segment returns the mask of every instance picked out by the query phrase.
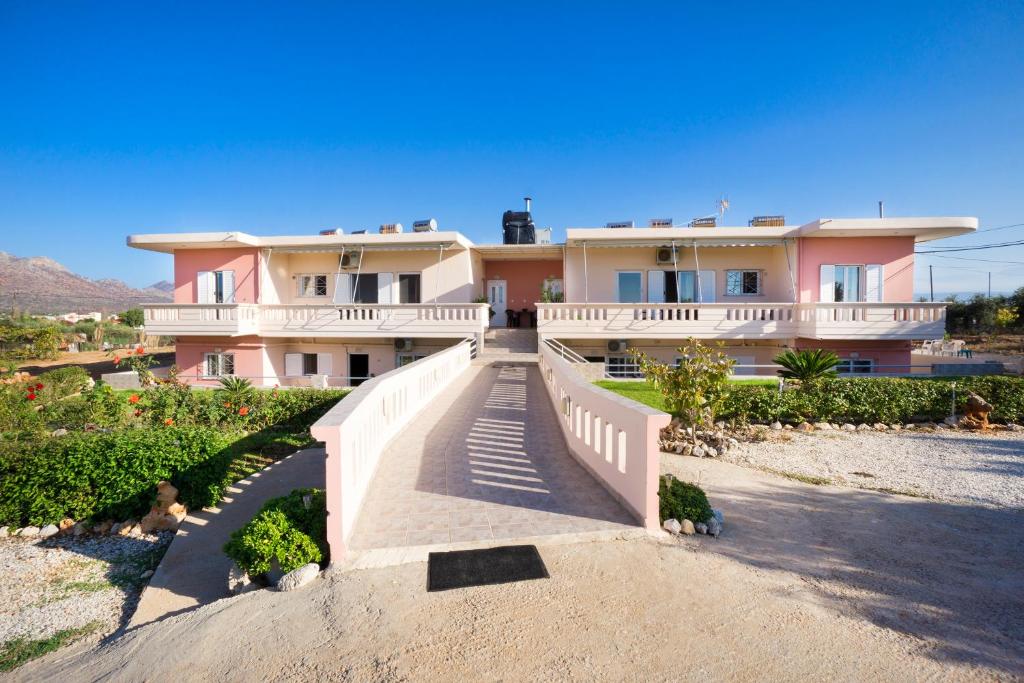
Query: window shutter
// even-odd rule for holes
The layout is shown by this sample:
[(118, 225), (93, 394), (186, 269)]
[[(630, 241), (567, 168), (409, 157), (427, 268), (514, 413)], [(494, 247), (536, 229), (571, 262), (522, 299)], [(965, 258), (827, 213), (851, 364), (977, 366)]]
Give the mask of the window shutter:
[(715, 271), (711, 270), (699, 270), (700, 286), (699, 294), (700, 298), (700, 303), (716, 303)]
[(882, 265), (878, 264), (869, 264), (865, 266), (865, 302), (879, 302), (883, 300), (883, 278), (884, 269)]
[(820, 285), (819, 302), (834, 302), (835, 298), (835, 265), (823, 264), (820, 267)]
[(653, 303), (665, 303), (665, 272), (660, 270), (650, 270), (648, 273), (648, 302)]
[(303, 376), (303, 357), (301, 353), (285, 353), (285, 375), (288, 377), (299, 377)]
[(206, 271), (197, 272), (196, 287), (196, 302), (199, 304), (210, 304), (215, 302), (215, 282), (213, 277), (213, 273)]
[(222, 271), (222, 283), (223, 303), (230, 304), (235, 303), (235, 286), (234, 271)]
[(378, 304), (392, 304), (392, 290), (393, 274), (389, 272), (382, 272), (377, 274), (378, 290)]
[(351, 280), (349, 274), (340, 272), (335, 275), (335, 283), (333, 301), (336, 304), (348, 304), (352, 303), (351, 290)]
[(333, 357), (331, 353), (317, 353), (317, 374), (330, 376), (332, 373), (332, 361)]

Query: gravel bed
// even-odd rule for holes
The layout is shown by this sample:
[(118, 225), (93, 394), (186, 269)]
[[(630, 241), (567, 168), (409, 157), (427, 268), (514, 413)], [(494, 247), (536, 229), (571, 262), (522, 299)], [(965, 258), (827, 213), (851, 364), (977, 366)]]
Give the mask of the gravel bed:
[(112, 536), (80, 537), (55, 537), (45, 540), (10, 538), (0, 539), (0, 644), (16, 638), (44, 638), (62, 630), (97, 624), (96, 635), (110, 634), (128, 620), (148, 579), (142, 577), (145, 571), (155, 569), (174, 533), (165, 532), (138, 537)]
[(793, 475), (826, 478), (830, 484), (896, 492), (968, 504), (998, 507), (1024, 508), (1024, 434), (1009, 432), (978, 433), (955, 430), (938, 430), (927, 432), (858, 432), (820, 431), (807, 434), (796, 432), (774, 433), (768, 441), (757, 443), (743, 443), (726, 454), (723, 459), (732, 463)]

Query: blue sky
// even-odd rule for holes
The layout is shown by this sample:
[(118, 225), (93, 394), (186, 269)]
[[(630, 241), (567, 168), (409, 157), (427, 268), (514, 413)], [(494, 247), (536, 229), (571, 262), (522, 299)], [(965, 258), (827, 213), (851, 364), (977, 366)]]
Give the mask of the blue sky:
[[(734, 224), (756, 214), (783, 213), (795, 224), (826, 216), (872, 216), (883, 198), (889, 215), (976, 215), (987, 228), (1024, 221), (1024, 3), (662, 3), (417, 3), (265, 5), (253, 4), (7, 2), (0, 7), (0, 247), (18, 255), (47, 255), (90, 277), (119, 277), (136, 286), (171, 277), (170, 257), (126, 249), (123, 238), (134, 231), (241, 230), (259, 234), (312, 233), (324, 227), (361, 228), (431, 216), (481, 242), (498, 240), (501, 212), (532, 194), (536, 220), (564, 237), (564, 228), (667, 215), (682, 220), (712, 212), (719, 195), (728, 194)], [(927, 263), (935, 264), (939, 292), (984, 289), (990, 265), (996, 291), (1024, 286), (1024, 266), (920, 257), (918, 291), (927, 290)], [(942, 242), (966, 245), (1024, 237), (1021, 228)], [(1024, 262), (1024, 247), (957, 255)]]

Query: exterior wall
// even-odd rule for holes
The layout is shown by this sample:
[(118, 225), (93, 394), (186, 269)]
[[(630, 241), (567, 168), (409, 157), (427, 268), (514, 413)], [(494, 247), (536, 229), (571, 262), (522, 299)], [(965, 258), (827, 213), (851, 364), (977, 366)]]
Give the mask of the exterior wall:
[[(235, 354), (235, 375), (258, 379), (263, 376), (263, 341), (258, 337), (182, 337), (177, 339), (175, 346), (175, 361), (183, 381), (200, 381), (203, 373), (202, 365), (204, 354), (210, 352), (229, 352)], [(253, 384), (261, 384), (260, 380), (253, 379)]]
[[(397, 273), (421, 273), (421, 302), (434, 303), (436, 298), (438, 303), (468, 303), (482, 292), (478, 271), (474, 270), (470, 251), (463, 249), (445, 251), (443, 258), (439, 264), (439, 250), (426, 249), (415, 251), (368, 251), (363, 254), (360, 273), (392, 272), (396, 274), (391, 300), (397, 303)], [(338, 269), (339, 253), (270, 253), (269, 258), (267, 293), (265, 299), (274, 298), (273, 303), (290, 304), (315, 304), (325, 302), (325, 297), (305, 298), (298, 296), (297, 274), (328, 274), (328, 301), (332, 301)], [(346, 277), (356, 270), (343, 272)]]
[(183, 304), (198, 303), (196, 288), (197, 273), (205, 271), (232, 270), (235, 274), (235, 303), (258, 303), (259, 289), (259, 251), (254, 248), (217, 248), (213, 249), (182, 249), (174, 252), (174, 274), (175, 279), (174, 302)]
[(882, 300), (888, 302), (913, 302), (914, 237), (880, 237), (814, 238), (799, 238), (798, 245), (798, 263), (800, 302), (805, 303), (820, 301), (820, 266), (824, 264), (847, 264), (852, 265), (883, 264), (883, 283)]
[[(680, 249), (677, 270), (696, 270), (699, 259), (699, 270), (715, 270), (716, 302), (786, 303), (794, 301), (793, 280), (796, 276), (795, 270), (791, 278), (784, 247), (698, 247), (697, 261), (692, 248)], [(566, 248), (565, 261), (565, 286), (567, 302), (612, 303), (616, 301), (616, 272), (626, 270), (645, 271), (643, 286), (645, 301), (648, 295), (646, 270), (671, 270), (671, 266), (667, 267), (656, 263), (656, 249), (652, 246), (615, 248), (605, 247), (591, 247), (587, 249), (585, 269), (583, 247)], [(763, 294), (756, 296), (725, 296), (726, 271), (735, 269), (757, 269), (763, 271)], [(790, 246), (790, 260), (796, 269), (796, 252)]]
[(909, 373), (912, 360), (911, 353), (912, 345), (911, 341), (894, 341), (878, 340), (866, 341), (822, 340), (804, 339), (796, 339), (795, 347), (799, 350), (820, 348), (830, 350), (842, 358), (848, 358), (855, 353), (859, 359), (872, 359), (876, 366), (900, 366), (898, 367), (876, 367), (876, 372), (887, 373)]
[(561, 260), (489, 260), (484, 262), (485, 272), (484, 280), (507, 280), (507, 294), (508, 308), (515, 310), (529, 309), (533, 310), (540, 299), (544, 281), (549, 278), (563, 278), (563, 264)]
[[(782, 341), (767, 341), (725, 343), (722, 351), (744, 365), (771, 365), (774, 357), (786, 349)], [(629, 340), (632, 348), (636, 348), (654, 359), (667, 364), (673, 364), (678, 355), (677, 348), (682, 345), (683, 340), (652, 340), (637, 339)], [(612, 354), (607, 352), (606, 340), (572, 340), (566, 339), (561, 341), (584, 357), (601, 357), (627, 354)], [(738, 374), (759, 374), (774, 375), (775, 371), (768, 368), (739, 369)]]

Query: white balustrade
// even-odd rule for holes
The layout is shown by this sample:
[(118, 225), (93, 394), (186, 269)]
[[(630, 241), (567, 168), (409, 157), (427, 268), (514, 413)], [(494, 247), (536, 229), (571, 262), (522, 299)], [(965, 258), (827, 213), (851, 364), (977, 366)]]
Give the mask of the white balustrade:
[(325, 442), (327, 451), (327, 538), (330, 546), (332, 563), (344, 559), (347, 544), (363, 501), (381, 457), (389, 442), (403, 430), (429, 402), (471, 365), (472, 341), (466, 340), (455, 346), (369, 380), (357, 387), (310, 428), (314, 439)]

